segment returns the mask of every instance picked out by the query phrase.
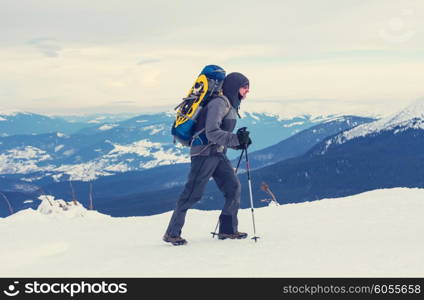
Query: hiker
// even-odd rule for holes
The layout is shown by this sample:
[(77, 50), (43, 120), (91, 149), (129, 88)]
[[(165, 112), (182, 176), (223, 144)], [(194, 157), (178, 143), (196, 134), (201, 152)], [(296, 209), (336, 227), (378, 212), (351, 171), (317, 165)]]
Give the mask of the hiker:
[(235, 72), (227, 75), (224, 80), (221, 93), (216, 93), (205, 107), (196, 123), (195, 132), (200, 132), (204, 127), (203, 138), (207, 138), (207, 143), (190, 147), (191, 167), (185, 187), (179, 198), (165, 234), (163, 240), (174, 245), (183, 245), (188, 242), (181, 237), (181, 230), (184, 224), (187, 210), (200, 200), (211, 175), (225, 198), (225, 203), (219, 218), (219, 239), (241, 239), (247, 237), (247, 233), (239, 232), (237, 215), (240, 205), (241, 185), (235, 173), (230, 161), (226, 155), (227, 147), (238, 150), (246, 148), (252, 143), (248, 131), (239, 129), (236, 134), (232, 133), (236, 125), (238, 112), (241, 102), (246, 96), (249, 91), (249, 80), (241, 73)]

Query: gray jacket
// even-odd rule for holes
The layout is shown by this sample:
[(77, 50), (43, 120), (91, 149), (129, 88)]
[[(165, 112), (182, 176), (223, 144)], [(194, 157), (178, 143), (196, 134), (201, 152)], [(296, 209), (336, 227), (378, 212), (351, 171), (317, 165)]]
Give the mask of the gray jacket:
[[(201, 128), (205, 128), (205, 134), (210, 144), (204, 145), (191, 146), (190, 152), (190, 156), (205, 155), (205, 156), (220, 152), (227, 153), (227, 147), (234, 148), (240, 145), (236, 134), (232, 133), (236, 125), (237, 119), (237, 114), (236, 109), (232, 107), (228, 99), (224, 99), (225, 96), (219, 96), (212, 99), (205, 107), (203, 112), (197, 122), (197, 127)], [(196, 133), (199, 130), (195, 130)]]

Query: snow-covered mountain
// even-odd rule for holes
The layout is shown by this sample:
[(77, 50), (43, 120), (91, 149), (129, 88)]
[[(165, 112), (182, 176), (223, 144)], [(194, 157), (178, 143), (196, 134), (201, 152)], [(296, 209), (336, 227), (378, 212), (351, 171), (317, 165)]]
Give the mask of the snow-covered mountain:
[(19, 135), (0, 138), (0, 174), (29, 174), (21, 178), (29, 181), (36, 180), (46, 176), (51, 177), (55, 180), (91, 180), (101, 176), (110, 175), (116, 173), (155, 167), (160, 165), (187, 162), (186, 150), (174, 145), (165, 126), (169, 121), (167, 116), (157, 115), (147, 117), (151, 120), (146, 120), (145, 116), (141, 116), (115, 124), (100, 124), (83, 129), (74, 134), (68, 135), (59, 132), (51, 134), (31, 135)]
[(19, 111), (5, 110), (0, 110), (0, 137), (3, 137), (15, 135), (20, 135), (27, 134), (25, 135), (40, 134), (58, 132), (62, 132), (68, 134), (75, 132), (89, 125), (89, 124), (82, 122), (69, 122), (59, 117), (48, 116), (26, 112)]
[[(424, 129), (421, 125), (424, 121), (424, 106), (421, 102), (416, 103), (390, 117), (373, 122), (361, 125), (324, 140), (302, 156), (283, 161), (252, 172), (252, 177), (256, 183), (253, 188), (253, 193), (259, 193), (261, 181), (267, 182), (278, 198), (285, 202), (298, 202), (315, 200), (330, 197), (341, 197), (375, 189), (399, 187), (424, 187), (424, 179), (422, 171), (424, 167)], [(210, 192), (209, 197), (217, 198), (219, 195), (217, 191)], [(244, 198), (248, 198), (245, 193)]]
[[(188, 163), (180, 163), (176, 164), (168, 164), (146, 169), (142, 171), (129, 171), (101, 177), (89, 182), (74, 181), (73, 185), (75, 196), (83, 201), (87, 200), (90, 182), (93, 186), (94, 198), (99, 199), (98, 206), (100, 210), (113, 214), (119, 205), (112, 203), (114, 198), (116, 203), (126, 202), (120, 197), (129, 196), (139, 198), (139, 194), (183, 185), (190, 167)], [(372, 119), (349, 116), (345, 116), (326, 121), (297, 133), (281, 142), (261, 150), (250, 152), (251, 168), (257, 168), (272, 164), (285, 159), (301, 155), (325, 138), (346, 129), (363, 123), (372, 121)], [(37, 180), (30, 182), (16, 182), (12, 181), (3, 188), (3, 192), (20, 191), (23, 186), (26, 190), (40, 186), (51, 194), (64, 199), (71, 199), (70, 188), (68, 181), (54, 182), (48, 181), (47, 178), (40, 178), (33, 174)], [(129, 207), (126, 212), (120, 212), (124, 215), (133, 214), (148, 214), (166, 211), (167, 206), (157, 206), (157, 210), (152, 210), (150, 200), (146, 200), (143, 208)], [(244, 164), (241, 164), (239, 172), (243, 172)], [(232, 163), (236, 165), (237, 161)], [(259, 118), (262, 116), (254, 116)]]
[[(210, 233), (214, 228), (220, 211), (190, 210), (182, 234), (188, 241), (188, 245), (176, 247), (164, 243), (161, 239), (168, 223), (171, 212), (149, 217), (113, 218), (94, 211), (88, 211), (78, 205), (48, 198), (37, 210), (27, 209), (6, 218), (0, 218), (0, 277), (239, 277), (424, 277), (424, 243), (422, 237), (424, 222), (422, 217), (424, 190), (398, 188), (373, 191), (349, 197), (296, 204), (263, 207), (255, 210), (256, 229), (260, 239), (256, 243), (249, 238), (244, 240), (224, 240), (212, 239)], [(252, 234), (252, 222), (250, 208), (239, 211), (239, 230)]]
[(75, 147), (65, 147), (65, 144), (52, 144), (53, 152), (49, 152), (33, 146), (20, 147), (3, 151), (0, 155), (0, 172), (3, 174), (22, 174), (22, 179), (30, 182), (45, 177), (52, 177), (55, 181), (64, 180), (92, 180), (101, 176), (105, 176), (121, 172), (150, 168), (164, 164), (170, 164), (186, 162), (189, 161), (181, 148), (174, 147), (171, 143), (165, 144), (153, 142), (147, 139), (141, 139), (138, 141), (127, 144), (121, 144), (106, 140), (102, 143), (91, 146), (100, 153), (90, 159), (83, 160), (81, 155), (88, 155), (92, 154), (91, 149), (79, 149)]
[[(121, 122), (128, 120), (137, 116), (139, 114), (133, 113), (103, 114), (75, 115), (45, 115), (17, 110), (3, 109), (0, 106), (0, 137), (16, 135), (25, 135), (40, 134), (60, 132), (67, 134), (72, 134), (83, 130), (83, 132), (89, 133), (89, 127), (101, 130), (107, 130), (116, 126)], [(149, 119), (148, 115), (145, 116)]]
[(334, 144), (341, 144), (353, 139), (360, 137), (373, 136), (386, 132), (392, 131), (395, 134), (411, 129), (424, 129), (424, 99), (418, 99), (401, 111), (387, 117), (369, 123), (363, 124), (352, 129), (344, 132), (330, 140), (326, 144), (327, 148)]
[[(254, 196), (255, 206), (264, 206), (262, 202), (255, 200), (268, 197), (261, 188), (262, 182), (266, 182), (272, 191), (282, 203), (293, 203), (317, 200), (327, 198), (342, 197), (376, 189), (399, 187), (424, 188), (423, 170), (424, 166), (424, 129), (416, 129), (413, 125), (408, 128), (395, 126), (390, 130), (382, 130), (376, 133), (357, 137), (341, 143), (336, 142), (343, 133), (328, 138), (318, 143), (303, 155), (284, 160), (252, 171), (252, 192)], [(109, 212), (118, 216), (128, 215), (129, 210), (124, 210), (126, 206), (132, 206), (131, 213), (157, 213), (172, 209), (173, 204), (169, 197), (176, 199), (183, 189), (177, 186), (153, 192), (147, 192), (115, 198), (115, 203), (126, 204), (120, 207), (116, 206), (112, 209), (112, 197), (103, 200), (110, 203)], [(217, 209), (222, 206), (223, 196), (215, 184), (208, 184), (200, 202), (195, 205), (197, 209)], [(247, 207), (249, 203), (249, 192), (247, 188), (247, 177), (245, 173), (241, 173), (239, 177), (242, 184), (242, 207)], [(406, 123), (414, 124), (414, 120)], [(135, 201), (142, 198), (141, 202)]]
[[(33, 135), (17, 135), (0, 138), (0, 174), (22, 174), (22, 179), (28, 182), (48, 177), (56, 181), (79, 180), (91, 180), (104, 176), (125, 172), (141, 170), (166, 165), (189, 162), (188, 149), (173, 144), (170, 129), (175, 115), (168, 113), (140, 115), (124, 121), (98, 124), (88, 126), (73, 134), (66, 134), (61, 132)], [(254, 143), (250, 149), (254, 150), (269, 146), (298, 132), (325, 120), (325, 118), (312, 118), (308, 116), (301, 116), (288, 120), (280, 119), (276, 116), (249, 113), (245, 113), (243, 119), (239, 120), (238, 127), (247, 126), (251, 130)], [(228, 154), (231, 159), (239, 154), (231, 149)]]
[[(250, 167), (254, 169), (270, 165), (283, 160), (301, 155), (323, 140), (331, 136), (362, 124), (374, 121), (375, 119), (350, 116), (341, 116), (326, 120), (319, 124), (304, 130), (276, 144), (266, 148), (253, 152), (249, 156)], [(235, 159), (233, 163), (237, 163)]]
[(105, 124), (116, 123), (127, 120), (131, 118), (136, 117), (140, 113), (125, 113), (111, 114), (97, 113), (99, 114), (65, 115), (59, 116), (68, 122), (75, 123), (82, 123), (94, 125), (99, 124)]

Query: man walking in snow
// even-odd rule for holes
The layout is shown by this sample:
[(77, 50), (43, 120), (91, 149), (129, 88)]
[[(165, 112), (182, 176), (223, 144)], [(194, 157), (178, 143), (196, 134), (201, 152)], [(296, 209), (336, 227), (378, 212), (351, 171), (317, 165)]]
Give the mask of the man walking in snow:
[(187, 182), (184, 189), (179, 198), (165, 234), (163, 240), (174, 245), (183, 245), (188, 242), (181, 237), (181, 231), (185, 221), (187, 210), (200, 200), (210, 177), (213, 177), (217, 185), (224, 195), (225, 203), (219, 218), (219, 239), (239, 239), (246, 238), (248, 234), (238, 231), (238, 223), (237, 214), (240, 206), (241, 186), (232, 166), (226, 155), (227, 147), (239, 150), (246, 148), (252, 143), (248, 131), (239, 129), (236, 134), (232, 133), (236, 125), (238, 112), (241, 100), (245, 99), (249, 89), (249, 80), (241, 73), (235, 72), (227, 75), (224, 81), (221, 94), (213, 95), (210, 101), (203, 110), (197, 121), (195, 130), (204, 143), (200, 145), (192, 146), (190, 150), (191, 162), (191, 167)]

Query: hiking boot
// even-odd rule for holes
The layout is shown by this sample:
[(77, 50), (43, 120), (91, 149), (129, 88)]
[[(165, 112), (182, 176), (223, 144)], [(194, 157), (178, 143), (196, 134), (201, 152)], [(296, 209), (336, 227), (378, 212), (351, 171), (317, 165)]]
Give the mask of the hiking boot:
[(218, 233), (218, 237), (220, 240), (229, 239), (245, 239), (248, 235), (249, 234), (242, 232), (238, 232), (238, 231), (232, 234), (220, 233)]
[(170, 236), (166, 234), (163, 237), (163, 241), (170, 243), (175, 246), (183, 245), (187, 244), (187, 241), (181, 237), (180, 236), (174, 237)]

